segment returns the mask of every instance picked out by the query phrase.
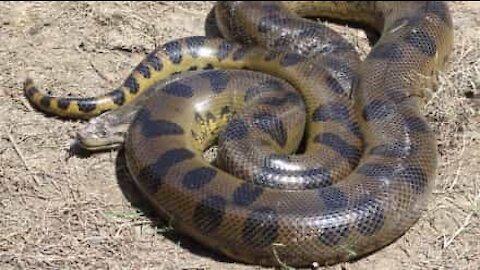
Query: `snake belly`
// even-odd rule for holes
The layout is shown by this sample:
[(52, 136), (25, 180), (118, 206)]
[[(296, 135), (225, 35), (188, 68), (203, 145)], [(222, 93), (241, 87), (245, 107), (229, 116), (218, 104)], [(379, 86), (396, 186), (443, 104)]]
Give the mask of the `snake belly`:
[[(260, 186), (258, 182), (247, 182), (215, 167), (203, 159), (201, 151), (210, 141), (200, 139), (191, 132), (196, 120), (187, 104), (196, 105), (196, 89), (187, 86), (174, 88), (148, 99), (129, 129), (125, 144), (127, 165), (137, 184), (163, 217), (167, 218), (175, 228), (207, 246), (242, 262), (265, 265), (309, 266), (313, 263), (330, 264), (351, 260), (372, 252), (392, 242), (406, 232), (425, 211), (436, 174), (437, 152), (433, 133), (420, 111), (416, 98), (422, 91), (421, 86), (446, 63), (453, 41), (452, 21), (447, 5), (443, 2), (309, 2), (253, 3), (254, 10), (246, 2), (218, 3), (216, 13), (220, 30), (226, 37), (248, 45), (243, 45), (222, 39), (193, 37), (173, 41), (154, 51), (138, 66), (120, 88), (102, 97), (85, 99), (51, 97), (40, 92), (29, 79), (24, 89), (30, 101), (42, 110), (62, 116), (88, 118), (125, 104), (160, 80), (172, 74), (188, 70), (217, 68), (258, 70), (280, 77), (294, 86), (304, 98), (307, 114), (307, 137), (306, 148), (321, 145), (341, 160), (340, 165), (326, 168), (344, 179), (332, 181), (331, 185), (316, 184), (307, 189), (279, 189), (274, 185)], [(288, 41), (289, 26), (294, 23), (290, 16), (283, 15), (284, 10), (303, 16), (319, 16), (364, 24), (378, 32), (380, 37), (358, 69), (351, 100), (344, 90), (342, 76), (316, 64), (319, 55), (335, 54), (335, 46), (316, 47), (314, 42), (294, 45)], [(227, 136), (228, 140), (242, 139), (248, 129), (237, 128)], [(352, 149), (361, 149), (363, 153), (354, 167), (349, 160)], [(308, 36), (317, 30), (306, 28), (290, 37), (294, 38), (303, 33)], [(285, 35), (275, 39), (269, 34), (277, 31)], [(319, 94), (317, 88), (328, 89)], [(172, 102), (163, 101), (167, 95)]]

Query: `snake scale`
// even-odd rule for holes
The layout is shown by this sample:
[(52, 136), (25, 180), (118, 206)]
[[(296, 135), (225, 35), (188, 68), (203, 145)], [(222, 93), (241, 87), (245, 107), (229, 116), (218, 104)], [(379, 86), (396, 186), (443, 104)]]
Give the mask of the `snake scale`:
[[(26, 81), (24, 91), (32, 104), (44, 111), (65, 117), (90, 118), (128, 104), (143, 92), (154, 89), (143, 101), (126, 135), (125, 152), (128, 169), (141, 189), (162, 216), (169, 220), (178, 231), (187, 234), (203, 244), (241, 262), (264, 265), (309, 266), (313, 263), (330, 264), (351, 260), (378, 250), (401, 236), (415, 223), (425, 210), (436, 174), (437, 151), (433, 132), (420, 111), (418, 100), (424, 86), (446, 62), (453, 43), (452, 20), (445, 2), (349, 2), (220, 2), (215, 7), (214, 14), (222, 37), (189, 37), (171, 41), (149, 54), (135, 69), (119, 89), (97, 98), (63, 98), (46, 95), (37, 89), (31, 80)], [(365, 60), (360, 63), (352, 46), (332, 31), (302, 17), (319, 17), (358, 23), (376, 31), (379, 36)], [(231, 174), (202, 158), (202, 151), (214, 142), (213, 135), (219, 135), (221, 168), (231, 168)], [(159, 86), (160, 81), (189, 70), (205, 70), (173, 81)], [(224, 71), (220, 69), (248, 69), (268, 73), (263, 75), (248, 71)], [(300, 152), (294, 149), (300, 144), (305, 146)], [(305, 137), (298, 131), (305, 125)]]

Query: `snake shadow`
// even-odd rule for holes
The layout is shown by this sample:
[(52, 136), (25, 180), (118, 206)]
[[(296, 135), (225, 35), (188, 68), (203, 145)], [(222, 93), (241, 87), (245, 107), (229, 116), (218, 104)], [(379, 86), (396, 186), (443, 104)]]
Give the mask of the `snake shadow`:
[(129, 173), (126, 165), (126, 161), (123, 148), (118, 151), (118, 154), (116, 160), (115, 168), (118, 184), (125, 198), (130, 202), (132, 206), (138, 210), (152, 222), (152, 226), (156, 228), (157, 232), (173, 243), (179, 243), (180, 247), (185, 249), (196, 255), (207, 257), (219, 262), (230, 263), (234, 263), (236, 262), (223, 255), (200, 244), (191, 238), (187, 236), (178, 233), (169, 225), (167, 220), (161, 218), (135, 184), (134, 180)]

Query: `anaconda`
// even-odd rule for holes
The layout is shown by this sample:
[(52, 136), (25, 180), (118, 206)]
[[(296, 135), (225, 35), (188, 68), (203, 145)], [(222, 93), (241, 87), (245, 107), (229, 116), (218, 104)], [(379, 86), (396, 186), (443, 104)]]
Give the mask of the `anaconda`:
[[(42, 94), (29, 79), (25, 86), (26, 95), (33, 104), (45, 111), (67, 117), (89, 118), (123, 105), (172, 74), (197, 69), (252, 69), (280, 77), (298, 89), (305, 103), (307, 121), (304, 152), (291, 155), (287, 151), (272, 155), (266, 149), (282, 150), (291, 145), (282, 118), (268, 109), (277, 100), (263, 109), (263, 113), (253, 117), (253, 125), (238, 119), (227, 127), (222, 140), (233, 147), (225, 149), (225, 167), (233, 166), (231, 174), (203, 160), (201, 152), (213, 139), (197, 135), (197, 123), (209, 123), (206, 116), (196, 117), (196, 111), (214, 111), (219, 114), (217, 103), (199, 101), (205, 98), (205, 90), (179, 81), (163, 88), (147, 99), (129, 128), (125, 143), (127, 165), (137, 184), (163, 217), (168, 218), (175, 228), (208, 246), (242, 262), (266, 265), (308, 266), (314, 262), (328, 264), (354, 259), (379, 249), (404, 234), (418, 219), (426, 209), (436, 174), (437, 151), (433, 133), (421, 112), (415, 97), (422, 92), (421, 88), (446, 62), (453, 43), (452, 20), (445, 2), (351, 2), (223, 2), (216, 5), (215, 15), (224, 39), (200, 37), (190, 37), (169, 42), (153, 52), (139, 64), (119, 89), (99, 98), (57, 98)], [(357, 70), (350, 46), (330, 31), (298, 18), (297, 15), (311, 17), (318, 16), (361, 23), (378, 32), (379, 38)], [(222, 85), (230, 83), (227, 75), (219, 72), (205, 75), (210, 82), (210, 96), (222, 95)], [(255, 146), (243, 143), (254, 131), (266, 134)], [(308, 166), (297, 163), (298, 155), (319, 161)], [(353, 77), (343, 77), (344, 70), (351, 70)], [(248, 182), (234, 175), (251, 177)], [(261, 165), (252, 165), (252, 160), (261, 160)], [(258, 152), (270, 154), (259, 157)]]

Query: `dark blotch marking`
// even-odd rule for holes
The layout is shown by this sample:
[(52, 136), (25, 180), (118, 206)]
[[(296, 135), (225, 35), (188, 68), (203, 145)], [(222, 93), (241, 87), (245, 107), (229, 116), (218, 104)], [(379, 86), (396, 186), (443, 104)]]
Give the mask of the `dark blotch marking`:
[(424, 193), (428, 184), (428, 178), (425, 172), (419, 167), (408, 166), (397, 174), (400, 176), (402, 180), (409, 183), (415, 193), (418, 194)]
[(288, 93), (283, 97), (272, 97), (262, 98), (258, 103), (273, 106), (282, 106), (289, 103), (300, 103), (301, 99), (301, 98), (298, 94), (294, 93)]
[(207, 72), (200, 74), (201, 77), (206, 78), (210, 81), (210, 85), (212, 90), (215, 94), (219, 94), (223, 92), (226, 88), (228, 83), (228, 78), (224, 71), (213, 70), (215, 71)]
[(173, 149), (166, 152), (157, 159), (154, 163), (147, 166), (140, 171), (137, 179), (141, 180), (145, 189), (151, 194), (156, 193), (161, 186), (163, 179), (167, 174), (170, 168), (178, 163), (194, 157), (194, 154), (190, 151), (186, 149), (182, 148)]
[(139, 91), (139, 85), (136, 79), (131, 75), (125, 80), (124, 85), (127, 89), (128, 88), (130, 93), (135, 94)]
[(335, 134), (331, 133), (323, 133), (317, 135), (314, 139), (315, 142), (321, 144), (328, 146), (333, 150), (339, 154), (349, 162), (350, 166), (354, 167), (358, 162), (362, 154), (361, 150), (351, 145), (339, 136)]
[(286, 144), (288, 137), (288, 135), (282, 122), (279, 118), (274, 115), (264, 112), (254, 113), (254, 125), (270, 136), (279, 146), (284, 147)]
[(233, 201), (235, 205), (242, 206), (247, 206), (251, 204), (256, 201), (259, 196), (264, 192), (263, 188), (249, 183), (243, 183), (242, 185), (235, 189), (234, 193), (233, 194)]
[(52, 97), (48, 96), (43, 96), (40, 101), (40, 105), (45, 108), (49, 108), (50, 106), (50, 102), (51, 104)]
[(247, 102), (251, 100), (256, 96), (262, 92), (261, 86), (256, 85), (252, 87), (251, 87), (248, 89), (247, 90), (244, 99), (245, 102)]
[(167, 54), (171, 62), (175, 64), (179, 64), (182, 60), (182, 47), (180, 42), (178, 41), (171, 41), (173, 42), (166, 43), (163, 47), (163, 48)]
[(193, 130), (191, 130), (192, 138), (195, 140), (199, 140), (199, 135)]
[(125, 95), (123, 91), (119, 90), (116, 90), (112, 92), (111, 91), (110, 95), (114, 103), (119, 106), (123, 105), (125, 102)]
[(203, 67), (203, 70), (210, 70), (214, 69), (214, 66), (210, 63), (206, 65)]
[(348, 203), (345, 193), (336, 187), (329, 187), (325, 188), (319, 189), (319, 195), (323, 202), (326, 208), (328, 213), (333, 213), (337, 211), (346, 207)]
[(437, 49), (437, 45), (434, 38), (427, 32), (416, 28), (415, 28), (410, 31), (406, 37), (406, 41), (411, 45), (416, 48), (423, 54), (429, 57), (433, 57), (436, 53)]
[(363, 140), (363, 135), (359, 126), (358, 123), (353, 120), (347, 123), (347, 125), (348, 129), (358, 138), (362, 140)]
[(313, 121), (323, 122), (328, 121), (333, 121), (345, 124), (348, 129), (358, 138), (363, 139), (363, 135), (358, 124), (353, 117), (350, 116), (350, 108), (343, 104), (339, 103), (327, 103), (329, 104), (324, 104), (317, 107), (314, 111), (312, 117)]
[(291, 52), (295, 52), (302, 53), (306, 55), (305, 49), (304, 49), (300, 46), (295, 45), (294, 42), (293, 37), (290, 35), (283, 36), (280, 34), (281, 35), (273, 38), (272, 37), (273, 43), (270, 47), (273, 50), (280, 53), (288, 51)]
[(278, 225), (279, 219), (278, 213), (275, 210), (268, 207), (262, 207), (254, 210), (250, 213), (243, 227), (242, 234), (242, 239), (246, 244), (255, 248), (264, 247), (269, 246), (274, 243), (278, 236), (279, 224)]
[(268, 98), (263, 98), (258, 102), (261, 104), (273, 106), (282, 106), (286, 104), (289, 100), (285, 97), (281, 98), (282, 97), (266, 97)]
[(326, 79), (326, 82), (329, 87), (329, 89), (333, 92), (337, 94), (345, 94), (348, 92), (344, 90), (342, 86), (338, 81), (337, 79), (336, 79), (332, 76), (328, 75)]
[(281, 59), (280, 64), (281, 65), (285, 67), (290, 66), (297, 64), (303, 60), (305, 58), (301, 55), (296, 53), (288, 53)]
[(185, 98), (189, 98), (193, 97), (194, 93), (194, 91), (192, 87), (188, 85), (184, 84), (180, 82), (173, 82), (171, 83), (166, 85), (162, 90), (164, 92), (168, 94), (173, 96)]
[(218, 229), (222, 222), (225, 214), (226, 201), (223, 197), (219, 196), (209, 196), (201, 201), (195, 209), (193, 215), (193, 221), (195, 228), (204, 233), (211, 233)]
[(152, 53), (147, 57), (146, 62), (151, 66), (157, 71), (161, 71), (163, 68), (163, 64), (161, 59), (157, 57), (154, 53)]
[(40, 91), (35, 87), (29, 87), (26, 91), (26, 95), (29, 97), (31, 97)]
[(86, 98), (84, 99), (78, 100), (77, 103), (78, 106), (80, 111), (85, 112), (90, 112), (94, 110), (95, 110), (97, 101), (95, 98)]
[(221, 61), (225, 59), (228, 55), (229, 54), (231, 49), (232, 49), (232, 44), (226, 41), (223, 41), (219, 46), (217, 56), (218, 60)]
[(205, 121), (201, 115), (197, 112), (195, 112), (194, 118), (195, 122), (200, 124), (204, 122)]
[(160, 136), (175, 135), (180, 135), (184, 134), (183, 128), (177, 124), (166, 120), (161, 119), (157, 120), (151, 120), (151, 116), (148, 110), (142, 109), (138, 114), (139, 119), (142, 119), (141, 130), (142, 135), (147, 138), (152, 138)]
[(233, 140), (240, 140), (245, 138), (248, 134), (248, 128), (245, 122), (239, 119), (233, 119), (228, 125), (223, 134), (224, 139), (228, 141)]
[(397, 109), (395, 104), (391, 102), (387, 101), (374, 100), (368, 104), (364, 107), (362, 115), (365, 120), (368, 121), (379, 119), (384, 119), (391, 115), (395, 114), (395, 113)]
[[(321, 232), (318, 237), (319, 241), (323, 243), (323, 244), (327, 246), (332, 247), (336, 245), (343, 239), (347, 238), (347, 237), (349, 233), (349, 229), (348, 225), (344, 224), (327, 224), (331, 226), (322, 228)], [(333, 215), (332, 218), (336, 218), (336, 215)]]
[(428, 125), (422, 118), (416, 117), (409, 117), (404, 120), (404, 122), (406, 127), (409, 131), (414, 132), (424, 133), (429, 131), (430, 129)]
[(394, 89), (396, 90), (391, 89), (389, 92), (388, 90), (386, 94), (387, 98), (386, 99), (394, 103), (399, 104), (405, 101), (409, 97), (408, 92), (403, 89)]
[(400, 47), (397, 43), (382, 43), (380, 44), (374, 48), (368, 57), (370, 58), (384, 60), (399, 60), (404, 56)]
[(366, 236), (370, 236), (379, 231), (383, 227), (384, 221), (384, 210), (382, 206), (378, 201), (368, 196), (357, 201), (354, 206), (355, 211), (358, 215), (355, 226), (357, 231)]
[(233, 54), (232, 58), (235, 62), (236, 61), (243, 59), (247, 53), (249, 49), (247, 46), (240, 46)]
[(349, 108), (343, 104), (339, 103), (329, 103), (327, 104), (321, 105), (315, 109), (313, 113), (312, 120), (315, 121), (333, 121), (344, 122), (348, 121), (349, 117)]
[(201, 47), (204, 46), (206, 39), (205, 37), (197, 36), (192, 36), (194, 37), (190, 37), (186, 38), (186, 42), (188, 51), (192, 58), (197, 58), (198, 56), (198, 52)]
[(196, 66), (192, 66), (187, 70), (192, 71), (194, 71), (198, 69), (198, 67)]
[(214, 122), (216, 121), (216, 118), (214, 114), (209, 111), (208, 111), (206, 115), (206, 119), (207, 123)]
[(231, 110), (229, 106), (226, 106), (222, 108), (220, 114), (222, 118), (225, 117), (230, 117), (231, 113), (232, 114)]
[(377, 180), (382, 180), (386, 178), (392, 178), (394, 173), (394, 169), (393, 167), (377, 163), (367, 163), (360, 167), (357, 171), (358, 173)]
[(269, 92), (276, 91), (283, 89), (283, 85), (277, 80), (267, 80), (263, 82), (262, 82), (251, 87), (247, 90), (244, 99), (245, 103), (251, 100), (255, 97), (260, 94)]
[(269, 89), (273, 91), (277, 91), (281, 89), (284, 89), (284, 86), (280, 81), (272, 79), (270, 79), (263, 82), (261, 83), (262, 87)]
[(211, 168), (207, 167), (200, 167), (202, 168), (197, 168), (190, 171), (184, 176), (182, 183), (183, 187), (190, 190), (196, 190), (201, 188), (209, 183), (213, 180), (217, 173), (217, 171)]
[(66, 110), (69, 106), (71, 102), (71, 101), (65, 98), (60, 98), (58, 101), (58, 107), (63, 110)]
[(309, 24), (310, 25), (305, 25), (298, 34), (298, 37), (303, 40), (304, 39), (310, 39), (313, 37), (321, 36), (320, 35), (321, 29), (315, 25), (314, 26)]
[(149, 78), (151, 77), (151, 73), (149, 67), (146, 65), (142, 63), (141, 64), (137, 66), (136, 71), (142, 74), (143, 77), (148, 79)]

